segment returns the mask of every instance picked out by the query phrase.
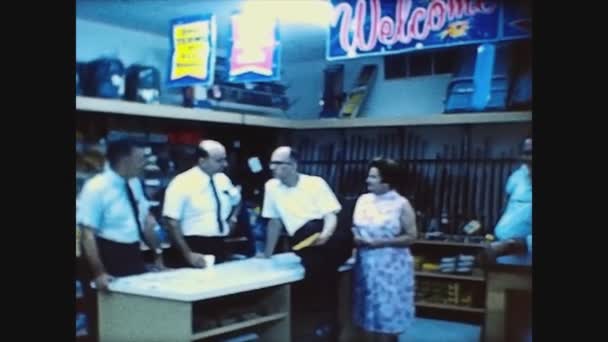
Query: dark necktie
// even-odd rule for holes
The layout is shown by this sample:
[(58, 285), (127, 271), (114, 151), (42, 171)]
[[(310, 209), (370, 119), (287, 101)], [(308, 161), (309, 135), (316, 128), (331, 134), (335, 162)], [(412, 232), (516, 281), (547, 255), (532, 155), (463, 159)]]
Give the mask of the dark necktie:
[(139, 210), (133, 193), (129, 185), (128, 181), (125, 182), (125, 183), (127, 195), (134, 215), (136, 223), (137, 223), (138, 231), (141, 241), (145, 241), (142, 231), (141, 226), (141, 224), (139, 220)]
[(214, 181), (212, 175), (210, 178), (210, 184), (213, 191), (214, 196), (216, 203), (216, 216), (219, 229), (220, 233), (223, 233), (224, 229), (221, 218), (221, 206), (220, 201)]

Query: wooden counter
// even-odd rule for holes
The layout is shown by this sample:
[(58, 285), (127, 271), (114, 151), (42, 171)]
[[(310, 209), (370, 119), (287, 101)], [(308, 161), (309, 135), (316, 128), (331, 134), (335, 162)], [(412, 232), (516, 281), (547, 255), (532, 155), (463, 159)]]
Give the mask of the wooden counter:
[(525, 300), (522, 308), (518, 308), (516, 313), (510, 312), (510, 304), (517, 293), (523, 293), (530, 297), (532, 290), (532, 254), (525, 254), (521, 255), (510, 255), (497, 258), (496, 262), (487, 268), (487, 286), (485, 324), (483, 330), (484, 342), (494, 342), (509, 341), (509, 333), (513, 333), (512, 328), (509, 332), (510, 320), (508, 317), (514, 316), (525, 317), (531, 317), (531, 302)]
[[(262, 341), (291, 341), (290, 284), (304, 279), (304, 270), (298, 257), (292, 253), (277, 254), (268, 260), (255, 258), (221, 264), (205, 269), (193, 269), (187, 268), (158, 273), (150, 273), (117, 279), (110, 286), (110, 294), (98, 293), (99, 327), (100, 341), (170, 341), (174, 342), (203, 340), (208, 338), (239, 333), (256, 333)], [(341, 272), (351, 268), (348, 264), (341, 267)], [(245, 318), (242, 314), (253, 314)], [(217, 324), (209, 325), (214, 320)]]

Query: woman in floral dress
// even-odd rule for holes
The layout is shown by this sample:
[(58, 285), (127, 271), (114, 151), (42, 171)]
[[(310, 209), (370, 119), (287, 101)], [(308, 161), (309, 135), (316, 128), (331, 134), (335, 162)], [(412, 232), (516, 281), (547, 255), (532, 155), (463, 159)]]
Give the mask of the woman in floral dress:
[(370, 165), (366, 182), (369, 192), (360, 196), (355, 206), (353, 217), (353, 230), (357, 252), (356, 264), (354, 269), (353, 314), (354, 323), (373, 337), (375, 341), (398, 341), (398, 335), (405, 331), (415, 317), (414, 290), (414, 274), (413, 259), (408, 248), (417, 235), (414, 211), (408, 200), (399, 194), (394, 188), (400, 176), (397, 163), (389, 159), (376, 159)]

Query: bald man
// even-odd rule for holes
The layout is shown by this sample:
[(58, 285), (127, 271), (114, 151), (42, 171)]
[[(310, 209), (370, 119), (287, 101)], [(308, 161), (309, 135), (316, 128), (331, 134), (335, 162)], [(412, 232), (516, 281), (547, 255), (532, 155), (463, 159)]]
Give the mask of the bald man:
[(315, 234), (319, 234), (310, 246), (294, 251), (300, 257), (305, 270), (305, 276), (316, 290), (316, 308), (322, 321), (315, 331), (315, 335), (327, 337), (331, 340), (338, 340), (337, 307), (338, 268), (350, 257), (352, 249), (351, 239), (341, 231), (337, 231), (337, 214), (342, 208), (328, 184), (322, 178), (298, 173), (298, 153), (288, 146), (281, 146), (272, 153), (270, 165), (274, 178), (265, 183), (265, 189), (262, 216), (270, 219), (267, 228), (267, 241), (264, 257), (269, 257), (273, 252), (281, 229), (285, 226), (291, 246), (295, 246)]
[(212, 140), (203, 140), (197, 148), (198, 162), (194, 167), (176, 176), (171, 182), (166, 190), (163, 211), (163, 217), (173, 243), (173, 259), (170, 266), (177, 267), (189, 267), (202, 268), (206, 266), (203, 254), (213, 254), (216, 258), (216, 262), (224, 262), (226, 258), (224, 238), (230, 234), (235, 227), (241, 198), (240, 192), (223, 171), (228, 166), (225, 147), (219, 142)]

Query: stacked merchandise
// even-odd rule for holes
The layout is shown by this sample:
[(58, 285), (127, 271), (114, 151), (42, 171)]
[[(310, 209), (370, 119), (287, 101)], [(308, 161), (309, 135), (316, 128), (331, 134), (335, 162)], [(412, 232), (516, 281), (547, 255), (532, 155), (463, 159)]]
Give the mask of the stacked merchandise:
[(99, 58), (87, 63), (77, 63), (77, 71), (76, 75), (77, 85), (77, 95), (82, 94), (86, 96), (114, 99), (124, 98), (126, 100), (150, 104), (159, 103), (160, 93), (160, 72), (154, 67), (136, 64), (126, 68), (120, 59), (114, 58)]
[(442, 273), (449, 273), (463, 275), (472, 275), (475, 257), (471, 255), (460, 255), (456, 257), (446, 257), (441, 259), (439, 267), (439, 271)]
[[(416, 301), (430, 303), (454, 305), (470, 307), (474, 305), (473, 300), (473, 289), (470, 284), (464, 284), (460, 282), (440, 278), (432, 279), (421, 278), (417, 280)], [(437, 262), (425, 261), (423, 257), (415, 256), (414, 261), (416, 270), (429, 273), (464, 275), (470, 275), (474, 274), (475, 266), (474, 256), (470, 255), (458, 255), (453, 257), (443, 257)]]
[(415, 296), (416, 302), (453, 305), (459, 306), (472, 307), (474, 303), (472, 302), (473, 294), (472, 289), (460, 283), (452, 281), (422, 279), (417, 282), (417, 290)]
[(415, 268), (416, 270), (420, 270), (424, 272), (436, 272), (449, 274), (466, 275), (473, 275), (475, 268), (475, 257), (472, 255), (460, 255), (453, 257), (445, 257), (441, 258), (439, 263), (433, 262), (428, 262), (423, 258), (418, 256), (414, 258)]
[[(77, 61), (76, 74), (76, 94), (109, 99), (121, 99), (148, 104), (160, 104), (161, 78), (159, 70), (153, 66), (136, 64), (126, 67), (120, 59), (112, 57), (102, 57), (86, 63)], [(209, 89), (199, 86), (184, 87), (182, 93), (184, 107), (208, 107), (212, 105), (207, 99), (213, 100), (213, 105), (220, 105), (224, 102), (244, 104), (272, 108), (278, 108), (284, 111), (288, 109), (290, 104), (286, 95), (287, 86), (274, 82), (242, 83), (231, 83), (227, 81), (227, 72), (222, 72), (226, 67), (226, 59), (218, 58), (218, 66), (216, 70), (216, 84)]]

